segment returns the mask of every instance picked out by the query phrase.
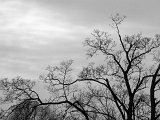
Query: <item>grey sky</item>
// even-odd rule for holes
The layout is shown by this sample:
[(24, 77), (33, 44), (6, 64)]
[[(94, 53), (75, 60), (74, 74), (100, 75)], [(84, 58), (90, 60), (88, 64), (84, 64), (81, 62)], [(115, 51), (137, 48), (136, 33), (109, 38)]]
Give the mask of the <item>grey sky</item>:
[(141, 32), (145, 35), (153, 36), (157, 33), (160, 33), (160, 17), (159, 13), (160, 9), (160, 0), (0, 0), (0, 67), (0, 77), (14, 77), (19, 76), (31, 78), (38, 78), (39, 75), (44, 72), (45, 67), (48, 65), (54, 65), (58, 64), (61, 60), (71, 59), (75, 60), (75, 69), (77, 69), (83, 65), (85, 65), (86, 58), (85, 53), (85, 49), (82, 44), (85, 38), (89, 36), (93, 29), (98, 28), (113, 33), (113, 31), (108, 25), (112, 22), (109, 18), (112, 14), (119, 13), (128, 16), (124, 23), (121, 27), (122, 34), (132, 34)]

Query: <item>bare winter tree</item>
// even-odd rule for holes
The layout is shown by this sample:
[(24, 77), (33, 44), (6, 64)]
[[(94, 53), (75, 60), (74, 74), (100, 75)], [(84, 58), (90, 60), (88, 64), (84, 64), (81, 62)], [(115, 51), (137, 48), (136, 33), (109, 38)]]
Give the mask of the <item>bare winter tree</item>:
[[(79, 81), (75, 80), (71, 80), (73, 79), (71, 73), (72, 73), (72, 69), (71, 66), (73, 62), (73, 60), (70, 60), (61, 62), (59, 66), (53, 66), (55, 67), (49, 66), (47, 68), (48, 73), (46, 75), (42, 76), (41, 75), (41, 79), (49, 86), (47, 88), (48, 90), (52, 95), (49, 102), (47, 103), (51, 103), (51, 104), (55, 102), (56, 104), (56, 102), (60, 104), (65, 103), (67, 104), (65, 110), (66, 113), (70, 112), (70, 109), (72, 109), (71, 111), (77, 111), (82, 114), (85, 118), (87, 120), (89, 120), (89, 118), (88, 114), (84, 108), (79, 102), (77, 99), (73, 99), (76, 95), (77, 89), (74, 89), (76, 88), (71, 86), (77, 82)], [(75, 110), (73, 110), (74, 108)]]
[[(150, 74), (151, 79), (150, 92), (151, 109), (151, 120), (156, 120), (160, 119), (160, 111), (159, 104), (160, 106), (159, 102), (160, 104), (159, 93), (157, 92), (160, 92), (160, 55), (158, 50), (158, 52), (156, 51), (155, 55), (154, 53), (154, 58), (156, 62), (155, 64), (150, 71), (151, 75)], [(160, 39), (160, 35), (156, 35), (156, 39), (158, 40)]]
[(85, 105), (86, 111), (87, 111), (89, 115), (91, 120), (101, 120), (105, 119), (110, 120), (114, 120), (118, 119), (117, 113), (114, 105), (113, 104), (111, 95), (110, 95), (108, 90), (106, 90), (106, 88), (102, 86), (92, 85), (89, 83), (87, 88), (88, 90), (85, 89), (83, 92), (79, 92), (80, 96), (79, 94), (79, 100), (84, 107)]
[(12, 79), (11, 81), (7, 79), (2, 79), (0, 82), (0, 88), (3, 92), (3, 96), (1, 100), (1, 104), (7, 104), (7, 103), (12, 105), (9, 109), (4, 111), (3, 114), (3, 118), (8, 120), (9, 119), (16, 119), (25, 120), (34, 117), (34, 116), (36, 112), (36, 107), (38, 106), (38, 102), (37, 101), (39, 98), (38, 94), (34, 91), (32, 89), (35, 84), (36, 83), (29, 80), (23, 79), (19, 77), (15, 78), (17, 79)]
[(35, 84), (35, 83), (30, 80), (26, 80), (19, 77), (15, 79), (10, 80), (6, 79), (2, 79), (0, 84), (0, 88), (3, 92), (4, 95), (1, 100), (1, 103), (16, 103), (15, 105), (10, 107), (6, 112), (4, 112), (3, 118), (8, 119), (11, 117), (17, 119), (22, 119), (23, 117), (24, 120), (33, 119), (37, 117), (38, 111), (40, 106), (47, 106), (58, 105), (60, 109), (63, 113), (63, 119), (65, 118), (67, 114), (70, 109), (74, 109), (80, 113), (82, 118), (84, 117), (87, 120), (89, 120), (89, 117), (87, 113), (83, 107), (76, 99), (72, 99), (72, 96), (76, 96), (76, 89), (70, 87), (72, 85), (78, 81), (72, 81), (71, 75), (70, 74), (72, 70), (71, 66), (73, 62), (74, 61), (70, 60), (65, 62), (61, 62), (60, 66), (51, 67), (53, 66), (46, 67), (48, 72), (47, 74), (40, 77), (44, 82), (47, 86), (47, 89), (50, 94), (51, 92), (51, 97), (47, 100), (42, 100), (39, 96), (37, 92), (32, 89)]
[[(118, 110), (123, 120), (130, 120), (137, 119), (135, 114), (136, 106), (138, 106), (142, 98), (140, 94), (147, 88), (147, 84), (151, 77), (156, 76), (157, 79), (158, 72), (152, 75), (148, 71), (150, 66), (147, 63), (147, 56), (155, 50), (159, 49), (160, 43), (160, 38), (156, 36), (155, 38), (144, 37), (140, 34), (129, 36), (122, 37), (120, 31), (119, 26), (125, 18), (123, 15), (122, 17), (118, 14), (112, 18), (113, 23), (112, 26), (116, 31), (118, 38), (117, 40), (113, 40), (109, 34), (105, 32), (97, 30), (94, 31), (91, 38), (86, 39), (85, 45), (89, 47), (87, 54), (91, 57), (98, 53), (102, 53), (101, 56), (103, 55), (107, 58), (105, 60), (106, 64), (95, 67), (91, 63), (88, 67), (84, 67), (80, 75), (80, 81), (92, 81), (104, 86), (109, 90), (111, 95)], [(155, 108), (154, 103), (155, 99), (151, 94), (151, 110), (151, 115), (156, 116), (152, 114), (157, 112), (154, 111)], [(153, 89), (155, 89), (154, 77), (152, 83)], [(156, 90), (152, 90), (151, 89), (153, 96)], [(159, 71), (159, 68), (156, 70)], [(159, 83), (159, 80), (156, 82)], [(151, 119), (154, 120), (156, 119)]]

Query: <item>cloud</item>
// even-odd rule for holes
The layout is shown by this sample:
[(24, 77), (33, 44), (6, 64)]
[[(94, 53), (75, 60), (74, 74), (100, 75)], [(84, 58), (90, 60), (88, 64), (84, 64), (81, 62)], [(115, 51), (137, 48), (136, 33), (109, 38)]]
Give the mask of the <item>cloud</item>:
[(81, 52), (75, 49), (81, 48), (81, 43), (83, 40), (81, 34), (89, 30), (86, 26), (75, 25), (65, 20), (65, 18), (59, 13), (42, 8), (40, 6), (31, 4), (28, 2), (20, 1), (16, 1), (11, 1), (1, 2), (0, 7), (0, 40), (1, 44), (0, 51), (1, 59), (0, 57), (1, 65), (0, 63), (1, 68), (0, 68), (2, 72), (1, 75), (4, 74), (8, 75), (11, 73), (22, 75), (30, 74), (33, 76), (39, 72), (41, 68), (55, 61), (68, 58), (72, 56), (78, 56), (77, 52)]
[[(134, 20), (138, 21), (137, 22), (141, 20), (150, 22), (150, 20), (155, 20), (157, 24), (158, 23), (158, 18), (159, 18), (158, 14), (160, 1), (158, 0), (151, 1), (147, 0), (133, 0), (135, 1), (127, 0), (99, 0), (101, 1), (93, 0), (47, 0), (30, 0), (28, 1), (33, 1), (43, 7), (48, 9), (52, 9), (55, 11), (61, 12), (64, 16), (68, 17), (69, 20), (76, 24), (81, 24), (91, 26), (94, 24), (108, 24), (110, 15), (118, 13), (123, 14)], [(156, 20), (154, 19), (155, 17), (157, 20)]]
[[(142, 1), (134, 0), (136, 1), (120, 0), (102, 0), (100, 1), (94, 0), (31, 0), (1, 0), (0, 3), (0, 56), (0, 72), (1, 70), (0, 76), (16, 76), (18, 75), (35, 77), (49, 64), (58, 64), (62, 60), (69, 59), (73, 59), (77, 61), (76, 65), (77, 69), (86, 62), (85, 49), (82, 44), (84, 40), (92, 31), (92, 29), (97, 28), (105, 30), (110, 32), (114, 34), (113, 29), (109, 28), (108, 24), (111, 23), (109, 16), (118, 12), (128, 16), (127, 20), (122, 25), (121, 29), (121, 33), (130, 34), (134, 34), (134, 32), (140, 32), (152, 35), (153, 33), (157, 33), (160, 29), (159, 28), (159, 17), (156, 13), (159, 11), (158, 0), (153, 2), (141, 0)], [(81, 64), (77, 64), (78, 62)]]

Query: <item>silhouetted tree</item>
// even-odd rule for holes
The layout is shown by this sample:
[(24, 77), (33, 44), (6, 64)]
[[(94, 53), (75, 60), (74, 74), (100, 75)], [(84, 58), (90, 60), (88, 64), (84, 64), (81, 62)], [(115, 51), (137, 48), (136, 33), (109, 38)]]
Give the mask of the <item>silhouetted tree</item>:
[[(85, 45), (89, 47), (87, 54), (91, 57), (98, 53), (102, 53), (106, 58), (105, 60), (106, 64), (98, 67), (93, 67), (95, 66), (91, 63), (88, 67), (84, 67), (83, 70), (79, 76), (81, 81), (92, 81), (100, 84), (104, 86), (109, 90), (111, 95), (114, 100), (114, 102), (121, 115), (122, 119), (127, 120), (133, 120), (135, 116), (134, 115), (136, 108), (139, 104), (139, 102), (141, 99), (140, 92), (144, 91), (146, 87), (147, 83), (151, 76), (152, 75), (148, 73), (146, 59), (147, 61), (146, 56), (154, 50), (158, 49), (160, 45), (160, 38), (156, 36), (155, 38), (144, 37), (140, 34), (129, 36), (124, 36), (123, 38), (120, 32), (119, 26), (124, 19), (126, 17), (122, 17), (117, 14), (118, 15), (112, 17), (112, 21), (113, 21), (112, 27), (116, 30), (118, 36), (118, 40), (113, 40), (109, 34), (105, 32), (97, 30), (95, 30), (92, 34), (92, 38), (87, 38), (85, 42)], [(151, 102), (151, 108), (154, 108), (153, 104), (155, 103)], [(153, 97), (151, 97), (151, 101), (154, 101)], [(155, 110), (151, 110), (151, 114)], [(157, 76), (156, 72), (154, 76)], [(152, 82), (154, 81), (152, 78)]]
[(88, 84), (88, 90), (84, 90), (83, 92), (79, 93), (80, 94), (79, 99), (83, 105), (84, 106), (86, 107), (86, 111), (87, 111), (89, 115), (92, 120), (97, 120), (101, 119), (114, 120), (118, 119), (117, 112), (116, 114), (116, 109), (114, 109), (114, 106), (112, 102), (114, 102), (111, 100), (113, 100), (108, 91), (109, 90), (107, 90), (102, 86), (100, 86)]
[[(15, 116), (19, 116), (16, 114), (21, 114), (22, 117), (25, 117), (24, 120), (34, 118), (36, 117), (37, 111), (40, 106), (46, 106), (51, 105), (49, 106), (55, 105), (59, 105), (64, 112), (65, 112), (63, 117), (65, 117), (65, 115), (70, 109), (74, 109), (76, 110), (84, 116), (86, 120), (89, 120), (88, 114), (78, 101), (71, 98), (76, 93), (76, 89), (72, 88), (71, 90), (69, 87), (77, 81), (72, 81), (70, 74), (72, 70), (71, 67), (73, 61), (71, 60), (65, 62), (61, 62), (60, 66), (51, 67), (53, 66), (46, 67), (48, 72), (46, 75), (41, 76), (41, 80), (42, 80), (48, 85), (47, 89), (50, 94), (51, 92), (51, 96), (47, 101), (43, 101), (39, 96), (37, 92), (32, 89), (35, 84), (36, 83), (29, 80), (26, 80), (19, 77), (15, 79), (10, 80), (6, 79), (2, 79), (0, 85), (1, 90), (4, 92), (3, 100), (2, 98), (1, 103), (9, 103), (7, 102), (13, 103), (17, 102), (19, 103), (9, 108), (6, 112), (6, 118), (14, 115), (15, 119), (19, 119)], [(37, 103), (33, 105), (29, 105), (28, 102), (31, 103)], [(23, 115), (23, 110), (25, 115)], [(27, 105), (26, 103), (27, 100)]]
[[(156, 62), (152, 69), (150, 70), (151, 76), (150, 74), (151, 80), (150, 93), (151, 109), (151, 120), (158, 120), (160, 117), (160, 112), (159, 107), (160, 103), (159, 105), (160, 102), (159, 95), (156, 94), (159, 92), (160, 92), (160, 54), (158, 54), (160, 53), (156, 54), (155, 53), (154, 58)], [(156, 35), (156, 39), (158, 40), (160, 39), (160, 35)]]
[[(34, 91), (32, 89), (35, 84), (35, 82), (17, 77), (16, 79), (12, 79), (10, 82), (8, 79), (2, 79), (0, 82), (0, 89), (3, 90), (3, 98), (1, 100), (1, 104), (4, 103), (6, 104), (7, 103), (12, 105), (9, 109), (4, 112), (3, 117), (3, 118), (8, 119), (29, 120), (28, 119), (32, 117), (33, 117), (35, 112), (36, 112), (36, 109), (34, 109), (38, 104), (38, 102), (36, 100), (38, 96), (38, 94)], [(11, 104), (13, 103), (14, 105)]]
[(78, 100), (72, 98), (76, 95), (77, 89), (71, 86), (78, 81), (77, 80), (73, 81), (71, 76), (72, 70), (71, 66), (73, 62), (73, 60), (70, 60), (61, 62), (59, 66), (53, 66), (55, 67), (49, 66), (47, 68), (48, 73), (40, 78), (47, 84), (48, 84), (48, 88), (47, 86), (48, 91), (52, 94), (51, 99), (50, 97), (51, 102), (49, 101), (47, 102), (53, 104), (54, 102), (60, 104), (66, 103), (67, 105), (65, 109), (66, 114), (70, 109), (74, 109), (80, 113), (84, 116), (86, 120), (90, 120), (89, 119), (88, 113), (85, 110), (83, 106), (82, 107)]

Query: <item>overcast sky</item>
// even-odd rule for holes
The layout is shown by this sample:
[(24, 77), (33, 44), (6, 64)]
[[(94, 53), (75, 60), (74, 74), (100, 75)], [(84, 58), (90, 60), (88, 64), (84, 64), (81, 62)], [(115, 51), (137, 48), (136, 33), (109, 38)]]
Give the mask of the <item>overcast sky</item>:
[(108, 26), (112, 21), (108, 18), (113, 14), (119, 13), (128, 17), (121, 26), (121, 32), (124, 36), (126, 34), (143, 33), (144, 35), (153, 36), (158, 33), (160, 33), (160, 0), (0, 0), (0, 77), (12, 77), (21, 76), (27, 78), (32, 78), (36, 79), (44, 70), (47, 65), (54, 65), (58, 64), (61, 60), (71, 59), (75, 60), (75, 69), (79, 69), (81, 66), (85, 65), (87, 60), (85, 54), (85, 49), (82, 44), (86, 37), (90, 36), (91, 30), (98, 28), (110, 32), (114, 34), (113, 30)]

